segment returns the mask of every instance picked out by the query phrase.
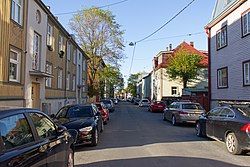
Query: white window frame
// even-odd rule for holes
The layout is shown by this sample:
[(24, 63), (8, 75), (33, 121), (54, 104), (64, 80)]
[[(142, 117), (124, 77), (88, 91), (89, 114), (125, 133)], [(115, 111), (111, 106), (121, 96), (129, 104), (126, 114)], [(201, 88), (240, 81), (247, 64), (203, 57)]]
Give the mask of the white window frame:
[(76, 64), (77, 55), (77, 51), (74, 47), (73, 54), (73, 64)]
[[(218, 88), (227, 88), (228, 86), (228, 68), (226, 67), (224, 68), (218, 69), (217, 72), (217, 84)], [(223, 70), (225, 70), (225, 74), (223, 74)], [(223, 80), (226, 79), (225, 81)]]
[(76, 77), (77, 76), (73, 75), (72, 82), (72, 90), (75, 91), (76, 89)]
[[(8, 54), (11, 54), (11, 52), (15, 54), (16, 54), (17, 58), (18, 59), (14, 59), (10, 57), (9, 72), (9, 81), (16, 82), (20, 82), (21, 78), (21, 52), (13, 49), (10, 49), (10, 53)], [(11, 64), (17, 65), (16, 66), (16, 78), (14, 78), (11, 74)]]
[(24, 24), (23, 23), (23, 0), (12, 0), (12, 4), (10, 5), (12, 5), (11, 10), (11, 19), (13, 20), (20, 25)]
[(34, 70), (40, 70), (40, 53), (41, 39), (40, 35), (36, 33), (34, 33), (33, 44), (33, 53), (32, 68)]
[[(52, 64), (47, 62), (46, 65), (46, 72), (47, 74), (51, 74), (52, 76), (53, 70), (52, 72), (53, 68), (53, 65)], [(50, 87), (51, 89), (52, 85), (52, 78), (50, 77), (46, 77), (45, 81), (45, 85), (46, 87)]]
[(60, 68), (58, 68), (58, 89), (62, 89), (62, 85), (63, 75), (63, 70)]
[(70, 61), (71, 57), (71, 44), (68, 40), (67, 47), (67, 60)]
[(249, 34), (250, 32), (250, 11), (246, 12), (246, 13), (242, 15), (242, 35), (244, 36)]
[(250, 84), (250, 61), (246, 62), (244, 62), (243, 65), (243, 79), (244, 85), (245, 85), (249, 86)]
[(66, 90), (70, 90), (70, 72), (67, 73), (66, 84)]
[(63, 51), (63, 38), (60, 34), (59, 36), (58, 41), (58, 46), (59, 52), (62, 51)]
[(53, 28), (49, 23), (47, 26), (47, 44), (48, 46), (52, 46), (53, 42)]
[(227, 46), (227, 26), (223, 26), (221, 29), (221, 30), (218, 31), (216, 35), (216, 39), (217, 49), (223, 48), (223, 47)]

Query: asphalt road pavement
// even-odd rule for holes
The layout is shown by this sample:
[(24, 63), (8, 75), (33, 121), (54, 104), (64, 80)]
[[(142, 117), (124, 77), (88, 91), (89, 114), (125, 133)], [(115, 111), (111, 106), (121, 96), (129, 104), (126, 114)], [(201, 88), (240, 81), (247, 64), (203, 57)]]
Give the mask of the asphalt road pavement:
[(147, 111), (147, 108), (141, 108), (128, 102), (119, 102), (119, 104), (115, 106), (115, 111), (111, 115), (110, 122), (106, 125), (103, 133), (101, 133), (98, 146), (94, 147), (87, 145), (77, 147), (75, 155), (75, 166), (78, 167), (241, 167), (250, 166), (250, 154), (244, 155), (232, 155), (228, 153), (223, 143), (206, 138), (200, 138), (195, 135), (194, 130), (194, 125), (187, 124), (176, 126), (172, 126), (170, 122), (164, 121), (162, 119), (162, 113), (152, 113)]

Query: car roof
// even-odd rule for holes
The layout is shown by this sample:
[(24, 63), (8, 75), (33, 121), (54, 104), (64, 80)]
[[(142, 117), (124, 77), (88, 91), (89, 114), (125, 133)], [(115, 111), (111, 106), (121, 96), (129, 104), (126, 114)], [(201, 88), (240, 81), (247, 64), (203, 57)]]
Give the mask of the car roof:
[(37, 109), (29, 108), (10, 106), (0, 106), (0, 117), (5, 117), (11, 115), (17, 114), (20, 113), (24, 113), (32, 111), (43, 113), (43, 112)]

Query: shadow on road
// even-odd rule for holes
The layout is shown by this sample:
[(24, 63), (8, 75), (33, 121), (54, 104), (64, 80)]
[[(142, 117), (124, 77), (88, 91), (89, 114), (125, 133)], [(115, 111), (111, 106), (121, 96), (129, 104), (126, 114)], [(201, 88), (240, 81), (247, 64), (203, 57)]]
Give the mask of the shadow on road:
[(96, 162), (92, 163), (86, 164), (75, 165), (75, 167), (138, 167), (153, 167), (151, 166), (158, 167), (202, 167), (241, 167), (237, 165), (235, 165), (221, 161), (209, 159), (201, 158), (186, 157), (170, 156), (163, 156), (161, 157), (147, 157), (143, 158), (125, 159), (112, 160)]

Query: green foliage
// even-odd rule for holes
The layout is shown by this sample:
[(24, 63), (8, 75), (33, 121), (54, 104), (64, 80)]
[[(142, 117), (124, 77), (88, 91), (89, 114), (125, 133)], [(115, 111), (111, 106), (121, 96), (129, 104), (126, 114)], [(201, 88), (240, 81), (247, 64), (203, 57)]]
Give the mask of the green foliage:
[(129, 93), (134, 97), (136, 97), (137, 93), (136, 95), (136, 85), (138, 77), (140, 74), (141, 73), (136, 73), (138, 74), (131, 74), (128, 79), (128, 87), (127, 88)]
[[(118, 67), (120, 62), (124, 57), (123, 53), (124, 43), (123, 37), (124, 31), (120, 30), (121, 26), (115, 21), (115, 16), (108, 10), (104, 10), (97, 8), (93, 7), (88, 9), (84, 9), (78, 13), (73, 16), (70, 21), (69, 25), (76, 37), (77, 42), (82, 46), (83, 51), (87, 54), (90, 59), (88, 62), (88, 76), (91, 84), (98, 83), (98, 78), (103, 67), (103, 62), (106, 64), (110, 64), (111, 66)], [(96, 89), (96, 85), (94, 85), (94, 89)], [(92, 96), (92, 93), (89, 95)], [(89, 89), (92, 90), (92, 88)]]
[(167, 73), (168, 73), (170, 78), (173, 79), (180, 79), (183, 83), (184, 88), (188, 87), (187, 86), (187, 82), (191, 80), (196, 78), (198, 74), (199, 69), (201, 68), (200, 63), (203, 59), (203, 57), (199, 55), (195, 54), (191, 54), (183, 52), (178, 52), (176, 55), (172, 56), (172, 55), (168, 57)]

